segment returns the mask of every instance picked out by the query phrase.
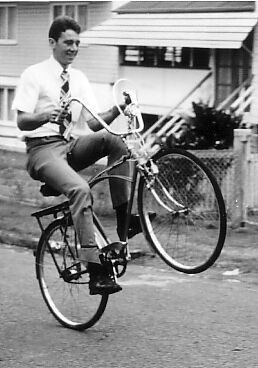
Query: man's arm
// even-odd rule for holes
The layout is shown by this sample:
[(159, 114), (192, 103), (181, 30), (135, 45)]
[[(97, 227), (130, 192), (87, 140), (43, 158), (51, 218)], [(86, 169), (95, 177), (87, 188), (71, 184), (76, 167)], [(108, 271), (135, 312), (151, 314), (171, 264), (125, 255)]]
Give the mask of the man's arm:
[(28, 113), (21, 111), (18, 110), (17, 122), (18, 128), (22, 131), (32, 131), (49, 122), (54, 123), (59, 125), (61, 124), (63, 119), (67, 114), (67, 112), (65, 112), (59, 116), (60, 114), (60, 108), (48, 108), (50, 109), (46, 109), (44, 112), (36, 113)]
[[(81, 88), (80, 93), (78, 96), (82, 101), (86, 103), (86, 106), (90, 106), (108, 125), (110, 124), (119, 116), (120, 112), (116, 106), (114, 106), (110, 109), (104, 112), (100, 113), (98, 104), (95, 97), (92, 87), (90, 84), (88, 79), (84, 73), (77, 71), (79, 73), (79, 77)], [(96, 131), (103, 129), (103, 127), (98, 121), (98, 120), (93, 117), (88, 110), (82, 108), (80, 119), (81, 122), (87, 123), (87, 124), (91, 130)], [(121, 104), (120, 107), (123, 111), (126, 105)]]
[(36, 129), (49, 122), (57, 124), (61, 124), (63, 118), (67, 115), (67, 111), (65, 111), (60, 115), (60, 108), (55, 106), (49, 107), (40, 112), (34, 113), (38, 100), (40, 92), (40, 83), (38, 80), (37, 75), (35, 71), (32, 66), (28, 68), (22, 73), (16, 93), (15, 97), (13, 102), (12, 109), (17, 110), (17, 122), (18, 128), (22, 131), (32, 131)]
[[(117, 106), (113, 106), (112, 108), (104, 112), (98, 114), (109, 126), (120, 114), (120, 112), (117, 107)], [(98, 121), (96, 118), (92, 117), (87, 122), (89, 126), (93, 131), (97, 131), (102, 129), (103, 127)], [(123, 111), (125, 107), (125, 105), (120, 105), (120, 107)]]

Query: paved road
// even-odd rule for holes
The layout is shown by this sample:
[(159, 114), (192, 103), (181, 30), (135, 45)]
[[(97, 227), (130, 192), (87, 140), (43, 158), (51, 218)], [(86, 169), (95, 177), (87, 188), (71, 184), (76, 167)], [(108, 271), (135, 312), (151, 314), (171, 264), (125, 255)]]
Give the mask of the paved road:
[(131, 263), (126, 274), (121, 280), (123, 291), (111, 297), (106, 311), (99, 323), (89, 330), (82, 332), (72, 331), (59, 326), (49, 313), (42, 300), (34, 274), (34, 261), (31, 251), (13, 247), (0, 246), (0, 324), (0, 368), (37, 367), (57, 368), (61, 367), (114, 368), (226, 368), (258, 368), (258, 285), (220, 277), (215, 277), (214, 272), (196, 276), (181, 275), (160, 264), (156, 267), (152, 262), (144, 266)]

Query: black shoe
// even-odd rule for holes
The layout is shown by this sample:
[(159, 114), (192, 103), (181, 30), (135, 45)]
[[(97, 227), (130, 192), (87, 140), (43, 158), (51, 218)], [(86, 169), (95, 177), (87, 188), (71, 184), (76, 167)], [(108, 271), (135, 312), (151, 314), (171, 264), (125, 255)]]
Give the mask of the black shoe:
[(108, 294), (112, 294), (118, 292), (122, 290), (121, 286), (116, 283), (111, 277), (104, 266), (100, 264), (90, 263), (88, 263), (88, 268), (90, 279), (89, 283), (89, 287), (90, 295), (94, 295), (101, 294), (99, 295)]
[(109, 276), (98, 275), (100, 276), (94, 278), (90, 280), (89, 285), (90, 295), (94, 295), (101, 294), (99, 295), (108, 294), (113, 294), (122, 290), (122, 287), (118, 284)]
[[(137, 234), (142, 232), (142, 229), (140, 221), (140, 216), (135, 214), (133, 214), (132, 216), (131, 214), (130, 225), (128, 231), (128, 239), (130, 239)], [(153, 221), (156, 216), (156, 213), (154, 212), (149, 212), (149, 217), (151, 222)]]

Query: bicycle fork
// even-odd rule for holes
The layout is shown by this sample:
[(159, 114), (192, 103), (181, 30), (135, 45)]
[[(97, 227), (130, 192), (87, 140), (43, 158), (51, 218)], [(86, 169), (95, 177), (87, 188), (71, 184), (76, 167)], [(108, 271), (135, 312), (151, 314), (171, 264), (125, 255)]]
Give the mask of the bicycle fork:
[[(173, 214), (178, 214), (180, 213), (187, 214), (190, 210), (175, 199), (161, 181), (158, 176), (159, 170), (156, 164), (151, 160), (148, 161), (149, 165), (145, 163), (143, 168), (139, 167), (141, 174), (145, 178), (146, 186), (151, 192), (157, 203), (169, 212)], [(155, 183), (158, 184), (160, 190), (168, 201), (164, 202), (160, 197), (160, 196), (157, 192), (154, 187)], [(171, 207), (173, 206), (179, 207), (176, 211)]]

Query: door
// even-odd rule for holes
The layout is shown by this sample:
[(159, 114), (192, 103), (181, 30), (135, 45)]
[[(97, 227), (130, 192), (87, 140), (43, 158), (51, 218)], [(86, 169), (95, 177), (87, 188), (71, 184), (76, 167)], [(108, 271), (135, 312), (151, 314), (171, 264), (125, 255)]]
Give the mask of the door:
[(215, 104), (216, 106), (223, 101), (238, 87), (249, 77), (251, 76), (252, 58), (251, 51), (252, 53), (253, 35), (252, 31), (244, 42), (244, 46), (240, 49), (216, 49), (216, 93)]

